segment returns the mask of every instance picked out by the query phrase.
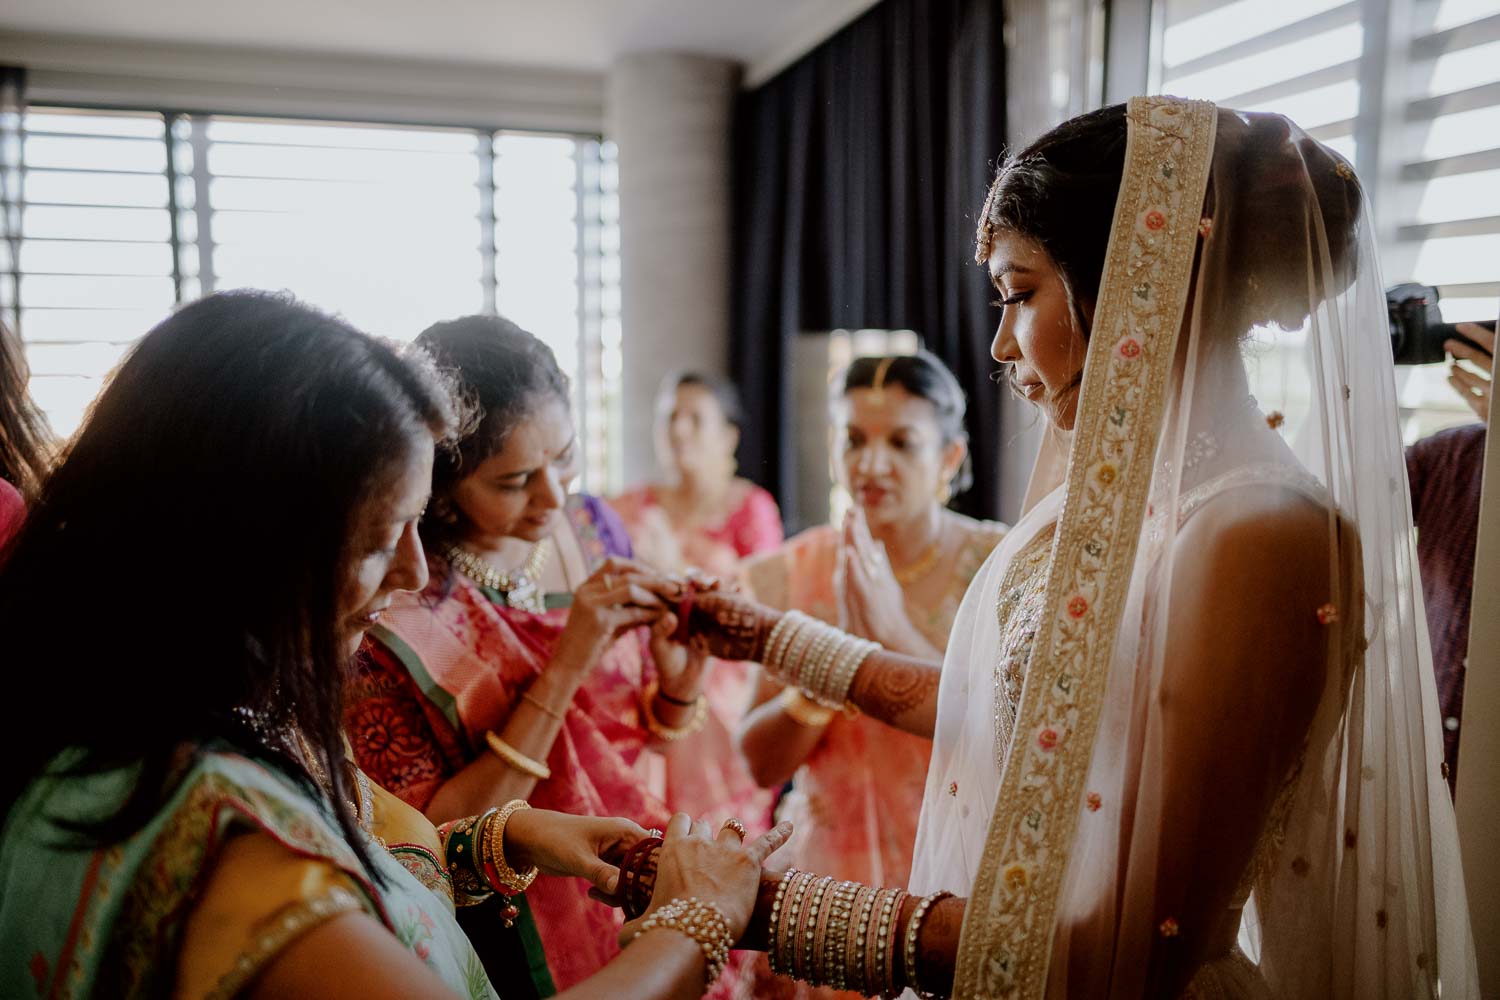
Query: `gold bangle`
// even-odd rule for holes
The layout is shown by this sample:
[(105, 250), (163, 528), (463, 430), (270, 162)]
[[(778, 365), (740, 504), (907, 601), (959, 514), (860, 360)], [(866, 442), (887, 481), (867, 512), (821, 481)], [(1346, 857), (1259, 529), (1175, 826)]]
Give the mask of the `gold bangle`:
[(539, 871), (535, 864), (524, 872), (517, 872), (508, 863), (504, 855), (503, 840), (505, 826), (512, 815), (518, 811), (531, 808), (525, 800), (517, 799), (496, 810), (485, 825), (483, 854), (485, 859), (494, 867), (499, 883), (494, 889), (506, 895), (515, 895), (523, 892), (533, 883)]
[(562, 721), (565, 717), (565, 712), (551, 707), (527, 690), (522, 692), (520, 699), (530, 704), (547, 715), (557, 720)]
[(706, 721), (708, 708), (706, 698), (700, 694), (695, 703), (690, 718), (682, 726), (674, 728), (664, 725), (655, 715), (652, 704), (659, 692), (659, 683), (653, 679), (646, 686), (641, 699), (641, 711), (646, 728), (657, 738), (666, 742), (674, 742), (686, 738), (701, 729)]
[(551, 778), (551, 771), (546, 765), (520, 752), (508, 744), (494, 730), (486, 731), (485, 737), (491, 751), (510, 767), (539, 781), (543, 781)]
[(799, 725), (809, 728), (820, 728), (828, 725), (836, 714), (834, 710), (817, 704), (807, 698), (795, 687), (785, 687), (779, 697), (780, 706), (787, 716)]

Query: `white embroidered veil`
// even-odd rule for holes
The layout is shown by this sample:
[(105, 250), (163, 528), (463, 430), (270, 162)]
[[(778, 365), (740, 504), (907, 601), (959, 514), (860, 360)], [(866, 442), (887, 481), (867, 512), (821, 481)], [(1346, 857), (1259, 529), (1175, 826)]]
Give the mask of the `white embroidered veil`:
[[(1479, 995), (1451, 805), (1443, 778), (1435, 693), (1415, 560), (1384, 299), (1368, 206), (1349, 165), (1281, 116), (1223, 111), (1203, 103), (1151, 97), (1130, 102), (1125, 167), (1091, 330), (1081, 395), (1066, 466), (978, 574), (959, 614), (947, 655), (911, 889), (969, 895), (955, 989), (959, 997), (1149, 997), (1182, 989), (1171, 971), (1177, 948), (1198, 947), (1209, 964), (1191, 984), (1197, 995), (1368, 998)], [(1240, 655), (1204, 686), (1211, 711), (1183, 723), (1193, 696), (1178, 688), (1165, 654), (1193, 598), (1183, 593), (1207, 523), (1233, 530), (1282, 514), (1320, 518), (1326, 542), (1285, 562), (1288, 594), (1317, 578), (1320, 596), (1264, 636), (1268, 658), (1284, 631), (1326, 646), (1326, 659), (1285, 709), (1235, 715), (1235, 694), (1286, 681), (1277, 663)], [(1186, 864), (1197, 887), (1216, 879), (1244, 916), (1227, 918), (1212, 942), (1177, 921), (1185, 902), (1163, 889)], [(1173, 793), (1213, 753), (1257, 755), (1264, 746), (1267, 774), (1252, 786)], [(1014, 567), (1036, 538), (1045, 543), (1033, 640), (996, 615), (1020, 591)], [(1270, 819), (1260, 831), (1215, 829), (1208, 807), (1219, 794), (1266, 802)], [(1026, 648), (1030, 659), (1011, 726), (996, 723), (1006, 697), (996, 651)], [(1226, 640), (1243, 628), (1232, 601), (1215, 611)], [(1223, 857), (1245, 861), (1226, 875)]]

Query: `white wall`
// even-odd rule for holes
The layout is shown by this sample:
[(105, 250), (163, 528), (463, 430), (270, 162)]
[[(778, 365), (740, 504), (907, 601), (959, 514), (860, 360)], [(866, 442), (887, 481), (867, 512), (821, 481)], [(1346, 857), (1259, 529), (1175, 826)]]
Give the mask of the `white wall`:
[(658, 384), (665, 373), (688, 368), (723, 375), (728, 362), (732, 112), (739, 79), (739, 65), (726, 60), (676, 53), (636, 53), (618, 60), (609, 74), (606, 93), (607, 134), (618, 144), (623, 346), (622, 390), (624, 479), (631, 485), (653, 474), (653, 406)]

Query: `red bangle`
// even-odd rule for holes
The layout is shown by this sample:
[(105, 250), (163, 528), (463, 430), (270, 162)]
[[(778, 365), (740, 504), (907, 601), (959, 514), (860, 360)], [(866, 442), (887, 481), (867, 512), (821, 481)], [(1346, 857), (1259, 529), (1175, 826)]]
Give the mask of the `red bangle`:
[(671, 638), (675, 642), (682, 644), (687, 642), (690, 635), (689, 622), (696, 592), (691, 583), (686, 593), (677, 603), (677, 626)]

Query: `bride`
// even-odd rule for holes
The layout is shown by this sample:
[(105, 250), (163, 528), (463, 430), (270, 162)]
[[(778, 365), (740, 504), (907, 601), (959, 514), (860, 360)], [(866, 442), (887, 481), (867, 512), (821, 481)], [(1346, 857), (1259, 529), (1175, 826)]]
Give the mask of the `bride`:
[(886, 652), (818, 623), (726, 595), (702, 595), (689, 610), (685, 631), (719, 657), (750, 658), (828, 705), (850, 705), (901, 729), (934, 736), (909, 898), (793, 872), (766, 885), (759, 930), (781, 972), (863, 988), (1013, 997), (1465, 997), (1479, 994), (1451, 806), (1446, 790), (1402, 459), (1382, 288), (1366, 201), (1350, 165), (1283, 117), (1147, 97), (1067, 121), (1006, 162), (981, 212), (977, 255), (998, 290), (1002, 312), (992, 349), (1017, 391), (1037, 405), (1053, 433), (1034, 474), (1029, 508), (973, 581), (956, 620), (943, 668)]

